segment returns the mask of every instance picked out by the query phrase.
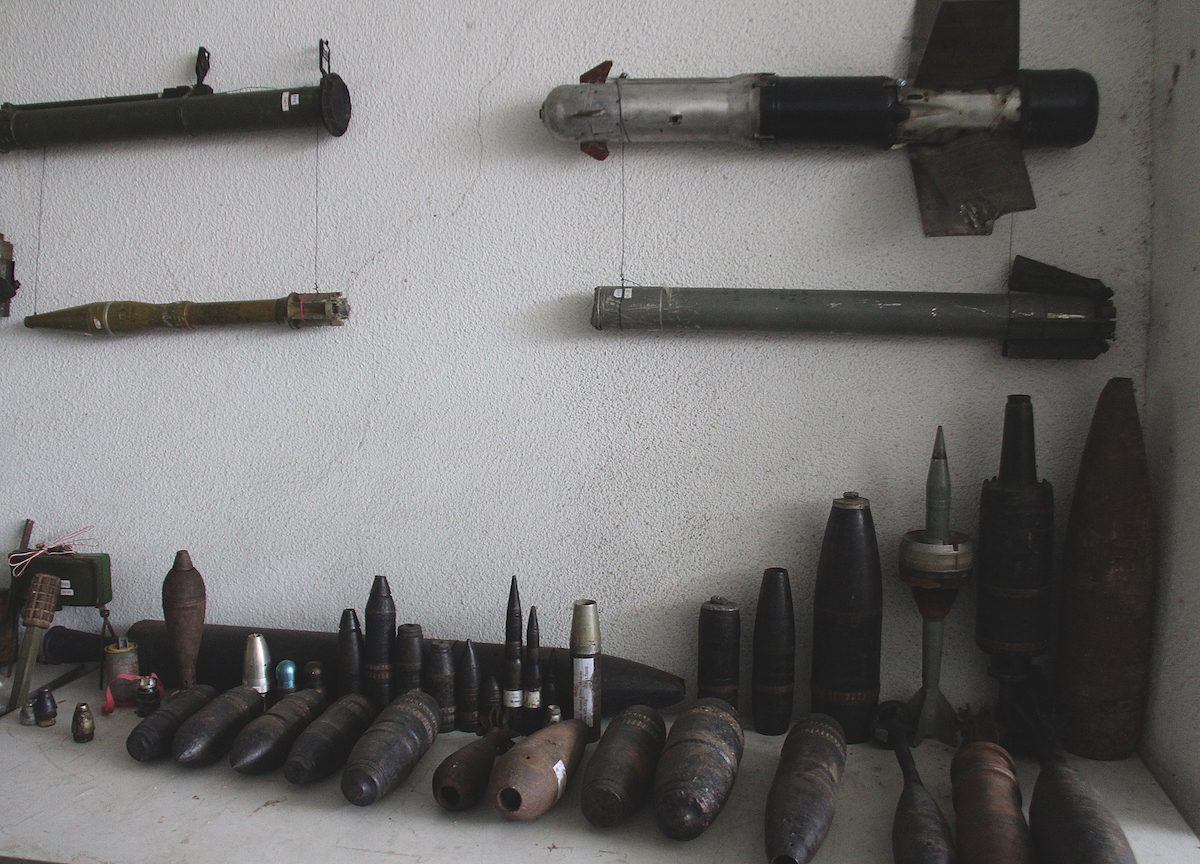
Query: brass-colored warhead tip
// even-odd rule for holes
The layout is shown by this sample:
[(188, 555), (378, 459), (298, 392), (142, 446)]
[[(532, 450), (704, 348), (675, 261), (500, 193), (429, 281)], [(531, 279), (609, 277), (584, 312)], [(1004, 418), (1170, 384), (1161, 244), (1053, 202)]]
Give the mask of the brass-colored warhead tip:
[(570, 650), (572, 654), (583, 656), (599, 654), (601, 650), (600, 630), (597, 605), (595, 601), (590, 599), (581, 599), (574, 602), (572, 623), (570, 635)]

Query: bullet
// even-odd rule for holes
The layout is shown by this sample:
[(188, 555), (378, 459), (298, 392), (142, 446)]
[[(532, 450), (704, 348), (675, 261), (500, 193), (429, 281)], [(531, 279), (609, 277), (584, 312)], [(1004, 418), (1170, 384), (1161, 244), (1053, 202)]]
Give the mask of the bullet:
[(892, 835), (894, 864), (955, 864), (956, 860), (954, 840), (945, 817), (931, 794), (922, 782), (907, 740), (909, 730), (902, 726), (902, 717), (907, 723), (906, 706), (898, 701), (881, 704), (879, 713), (880, 727), (887, 735), (887, 746), (895, 751), (896, 758), (904, 777), (904, 787), (895, 809)]
[(990, 741), (973, 741), (963, 745), (951, 763), (958, 857), (961, 864), (1032, 864), (1032, 853), (1029, 830), (1022, 809), (1022, 799), (1013, 761), (1005, 749)]
[(495, 762), (491, 775), (487, 795), (501, 815), (510, 820), (527, 821), (538, 819), (557, 803), (578, 766), (587, 743), (588, 726), (579, 720), (569, 720), (539, 729), (521, 740)]
[(319, 690), (323, 695), (325, 692), (325, 688), (323, 680), (323, 667), (320, 661), (313, 660), (306, 663), (302, 671), (301, 678), (301, 685), (302, 689), (310, 689)]
[(478, 660), (472, 640), (467, 640), (459, 656), (454, 673), (454, 692), (456, 724), (458, 729), (465, 732), (477, 732), (480, 728), (480, 674)]
[(512, 746), (512, 741), (498, 729), (491, 729), (480, 737), (450, 754), (438, 767), (433, 774), (432, 787), (435, 800), (444, 809), (455, 812), (468, 809), (476, 805), (486, 792), (495, 759)]
[(271, 664), (271, 657), (265, 638), (261, 634), (252, 633), (247, 638), (244, 654), (242, 684), (253, 688), (266, 698), (271, 690), (270, 672)]
[(339, 626), (337, 642), (337, 656), (335, 670), (335, 691), (338, 697), (363, 691), (365, 644), (358, 617), (355, 609), (349, 608), (343, 611)]
[(582, 720), (589, 729), (588, 742), (599, 740), (602, 709), (601, 667), (602, 663), (600, 633), (597, 607), (594, 600), (583, 599), (575, 601), (570, 636), (570, 650), (572, 659), (573, 701), (573, 717)]
[(400, 626), (397, 630), (394, 658), (393, 674), (395, 695), (401, 695), (412, 690), (420, 689), (423, 664), (423, 632), (420, 624), (408, 623)]
[(171, 752), (176, 761), (189, 768), (213, 764), (228, 753), (238, 733), (249, 723), (264, 712), (265, 698), (253, 687), (239, 686), (217, 696), (189, 717), (181, 724), (172, 741)]
[[(16, 672), (12, 682), (6, 711), (11, 712), (27, 700), (40, 643), (53, 618), (60, 591), (61, 583), (59, 578), (45, 573), (37, 573), (32, 578), (22, 613), (22, 623), (26, 626)], [(38, 701), (35, 697), (35, 710)]]
[(882, 609), (882, 579), (877, 542), (868, 500), (851, 491), (833, 502), (824, 537), (816, 574), (811, 691), (813, 711), (833, 716), (842, 725), (848, 745), (871, 739), (878, 702), (880, 674)]
[(1043, 760), (1030, 803), (1029, 824), (1036, 860), (1042, 862), (1102, 862), (1106, 864), (1137, 864), (1125, 834), (1097, 791), (1083, 776), (1064, 762), (1060, 755)]
[(92, 741), (95, 735), (95, 724), (94, 717), (88, 704), (80, 701), (76, 706), (72, 718), (71, 729), (73, 740), (77, 743), (86, 743)]
[(364, 693), (381, 709), (393, 700), (392, 678), (392, 659), (394, 651), (396, 628), (396, 610), (386, 576), (376, 574), (365, 610), (365, 670)]
[(136, 713), (138, 717), (145, 718), (150, 716), (158, 710), (161, 705), (161, 689), (156, 678), (146, 676), (140, 678), (135, 695), (136, 707)]
[(583, 815), (592, 824), (600, 828), (613, 827), (623, 822), (642, 804), (652, 787), (655, 771), (665, 743), (666, 727), (659, 712), (646, 706), (630, 706), (611, 720), (584, 770), (580, 798)]
[(511, 581), (506, 616), (503, 676), (501, 676), (502, 698), (502, 707), (508, 712), (510, 728), (519, 733), (522, 731), (522, 709), (524, 698), (522, 687), (522, 608), (515, 574)]
[(372, 702), (362, 694), (348, 694), (341, 697), (301, 731), (292, 746), (283, 765), (284, 776), (291, 784), (302, 785), (322, 779), (332, 774), (344, 765), (354, 745), (374, 720), (378, 713)]
[(653, 794), (656, 822), (660, 830), (673, 840), (690, 840), (702, 834), (720, 813), (732, 789), (744, 748), (744, 734), (735, 712), (724, 700), (708, 698), (699, 700), (678, 714), (670, 730), (655, 773)]
[(1132, 755), (1140, 734), (1149, 678), (1150, 653), (1155, 607), (1155, 539), (1152, 494), (1144, 442), (1131, 378), (1112, 378), (1106, 385), (1097, 402), (1083, 454), (1066, 531), (1063, 564), (1061, 620), (1056, 667), (1058, 678), (1058, 715), (1062, 722), (1064, 746), (1071, 752), (1091, 759), (1123, 759)]
[(536, 606), (530, 606), (525, 646), (523, 652), (522, 668), (523, 702), (522, 727), (527, 734), (541, 728), (544, 724), (544, 709), (542, 703), (542, 685), (540, 661), (540, 633)]
[(923, 619), (922, 686), (908, 702), (908, 716), (916, 719), (911, 746), (918, 746), (927, 737), (933, 737), (952, 747), (958, 744), (957, 715), (940, 689), (940, 674), (945, 618), (949, 613), (959, 590), (968, 580), (974, 564), (974, 545), (967, 535), (950, 529), (951, 485), (943, 429), (938, 426), (926, 483), (926, 528), (907, 532), (901, 540), (899, 555), (899, 576), (910, 587)]
[(319, 690), (309, 689), (296, 692), (282, 699), (267, 712), (253, 720), (242, 729), (232, 743), (229, 756), (231, 766), (241, 774), (252, 775), (268, 773), (282, 766), (293, 743), (302, 731), (326, 709), (325, 695)]
[(425, 660), (423, 690), (434, 698), (440, 707), (438, 732), (453, 732), (456, 725), (454, 666), (451, 654), (451, 643), (446, 640), (430, 640), (428, 644), (428, 652)]
[(276, 699), (282, 699), (296, 693), (296, 670), (295, 663), (290, 660), (282, 660), (276, 667), (275, 673), (276, 683)]
[(738, 606), (725, 598), (714, 596), (700, 607), (698, 626), (697, 696), (701, 698), (710, 697), (721, 698), (737, 709), (740, 668), (740, 611)]
[(807, 864), (816, 853), (826, 836), (833, 818), (846, 756), (846, 744), (840, 724), (832, 717), (814, 714), (800, 720), (793, 726), (784, 743), (767, 801), (765, 817), (765, 842), (768, 861), (775, 864)]
[(760, 587), (754, 629), (752, 677), (752, 713), (755, 730), (764, 735), (780, 735), (788, 730), (793, 708), (795, 681), (795, 622), (788, 571), (782, 568), (769, 568), (764, 571)]
[(488, 675), (483, 684), (480, 695), (480, 721), (482, 729), (489, 729), (503, 726), (503, 718), (502, 697), (499, 683), (494, 675)]
[(57, 702), (51, 690), (47, 687), (43, 687), (35, 692), (33, 699), (33, 708), (35, 720), (39, 727), (49, 727), (56, 724), (57, 712)]
[[(165, 577), (162, 588), (162, 603), (166, 629), (177, 666), (180, 689), (190, 689), (196, 682), (196, 665), (203, 635), (206, 610), (206, 588), (201, 574), (194, 568), (188, 550), (179, 550), (172, 568)], [(241, 644), (246, 644), (243, 637)]]
[(400, 696), (380, 712), (372, 726), (361, 736), (351, 752), (341, 777), (341, 789), (347, 800), (358, 806), (368, 806), (386, 796), (408, 777), (420, 759), (429, 749), (438, 734), (440, 708), (436, 700), (428, 694), (418, 690)]
[(145, 717), (130, 733), (126, 742), (127, 751), (133, 759), (144, 762), (160, 758), (169, 753), (174, 736), (183, 722), (210, 702), (218, 695), (216, 689), (207, 685), (199, 685), (176, 693), (151, 714)]

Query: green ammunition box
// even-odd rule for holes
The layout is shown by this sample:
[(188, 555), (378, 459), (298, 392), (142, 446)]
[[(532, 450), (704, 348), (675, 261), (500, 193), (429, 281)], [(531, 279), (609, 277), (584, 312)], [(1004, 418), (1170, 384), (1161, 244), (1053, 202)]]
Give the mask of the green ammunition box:
[[(111, 569), (110, 556), (106, 553), (73, 553), (69, 554), (41, 554), (27, 566), (21, 577), (12, 577), (10, 603), (19, 608), (23, 605), (32, 577), (35, 573), (44, 573), (58, 577), (62, 581), (56, 611), (66, 606), (79, 607), (100, 607), (112, 601)], [(15, 550), (22, 553), (29, 550)]]

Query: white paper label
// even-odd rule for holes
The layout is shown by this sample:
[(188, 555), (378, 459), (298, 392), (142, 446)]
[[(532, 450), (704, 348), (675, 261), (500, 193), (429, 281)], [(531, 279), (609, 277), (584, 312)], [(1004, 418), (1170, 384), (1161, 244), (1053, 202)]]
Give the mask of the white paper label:
[(73, 594), (71, 580), (67, 579), (60, 580), (60, 589), (62, 593)]
[(524, 707), (532, 709), (537, 709), (541, 708), (541, 690), (529, 690), (524, 692)]
[(589, 726), (593, 725), (595, 710), (595, 658), (585, 658), (575, 657), (573, 661), (574, 674), (573, 691), (573, 700), (574, 716)]
[(565, 790), (566, 772), (566, 766), (562, 760), (558, 760), (552, 767), (557, 778), (558, 786), (558, 797), (561, 797)]
[(298, 105), (300, 98), (298, 93), (291, 93), (290, 96), (290, 105)]
[(621, 299), (632, 299), (632, 288), (615, 288), (613, 294), (614, 298)]
[(283, 91), (281, 95), (281, 103), (282, 111), (286, 112), (289, 111), (289, 96), (291, 95), (289, 91)]
[(73, 589), (67, 588), (60, 588), (60, 596), (74, 596), (75, 591), (74, 593)]
[(504, 690), (503, 695), (504, 708), (522, 708), (522, 691), (517, 690), (513, 691), (509, 690)]

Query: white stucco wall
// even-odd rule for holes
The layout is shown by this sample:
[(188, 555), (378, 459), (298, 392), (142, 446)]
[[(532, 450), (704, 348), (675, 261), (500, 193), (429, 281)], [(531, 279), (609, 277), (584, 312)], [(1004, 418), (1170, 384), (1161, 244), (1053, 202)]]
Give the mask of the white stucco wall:
[[(746, 657), (761, 569), (790, 568), (800, 617), (800, 710), (806, 701), (813, 572), (830, 499), (852, 488), (871, 499), (886, 571), (883, 696), (906, 697), (918, 686), (920, 616), (895, 575), (898, 537), (922, 522), (925, 471), (936, 424), (946, 426), (958, 527), (975, 532), (979, 483), (996, 472), (1005, 395), (1028, 392), (1035, 402), (1040, 473), (1055, 484), (1064, 522), (1092, 406), (1106, 379), (1121, 374), (1143, 385), (1149, 284), (1152, 0), (1029, 0), (1023, 5), (1023, 64), (1030, 68), (1081, 67), (1098, 77), (1103, 105), (1096, 139), (1080, 149), (1028, 154), (1039, 210), (1002, 219), (990, 239), (925, 239), (904, 153), (631, 148), (600, 164), (546, 135), (536, 116), (545, 93), (607, 57), (633, 76), (902, 73), (910, 0), (697, 3), (666, 0), (596, 4), (468, 2), (369, 4), (0, 3), (0, 99), (17, 102), (142, 92), (188, 81), (196, 45), (210, 48), (215, 89), (316, 83), (316, 40), (326, 36), (354, 98), (354, 121), (341, 140), (319, 133), (152, 141), (5, 155), (0, 161), (0, 229), (15, 242), (23, 288), (0, 331), (3, 529), (14, 546), (24, 517), (38, 519), (37, 541), (86, 525), (113, 559), (116, 623), (160, 616), (159, 587), (176, 549), (187, 548), (208, 582), (210, 622), (334, 629), (343, 606), (363, 606), (373, 573), (389, 575), (401, 615), (434, 635), (499, 640), (509, 575), (519, 574), (524, 602), (538, 604), (544, 642), (564, 643), (573, 598), (599, 600), (606, 649), (694, 678), (696, 609), (712, 593), (742, 602)], [(1102, 279), (1116, 290), (1120, 339), (1096, 362), (1011, 361), (983, 341), (595, 333), (587, 323), (592, 286), (626, 278), (644, 284), (1000, 291), (1013, 252)], [(257, 328), (159, 334), (107, 341), (23, 329), (21, 316), (101, 299), (244, 299), (309, 289), (316, 277), (323, 289), (347, 292), (355, 312), (346, 328), (295, 333)], [(984, 655), (973, 645), (973, 588), (950, 616), (943, 688), (956, 704), (995, 698)], [(90, 627), (94, 616), (72, 613), (62, 620)]]
[(1200, 318), (1200, 165), (1197, 160), (1200, 125), (1200, 7), (1186, 0), (1159, 0), (1155, 74), (1155, 130), (1153, 295), (1146, 425), (1158, 500), (1159, 560), (1159, 596), (1153, 688), (1142, 753), (1191, 826), (1200, 826), (1200, 738), (1196, 733), (1196, 718), (1200, 708), (1200, 635), (1197, 631), (1197, 614), (1200, 609), (1200, 581), (1197, 577), (1200, 548), (1197, 526), (1200, 485), (1200, 381), (1195, 352), (1195, 327)]

